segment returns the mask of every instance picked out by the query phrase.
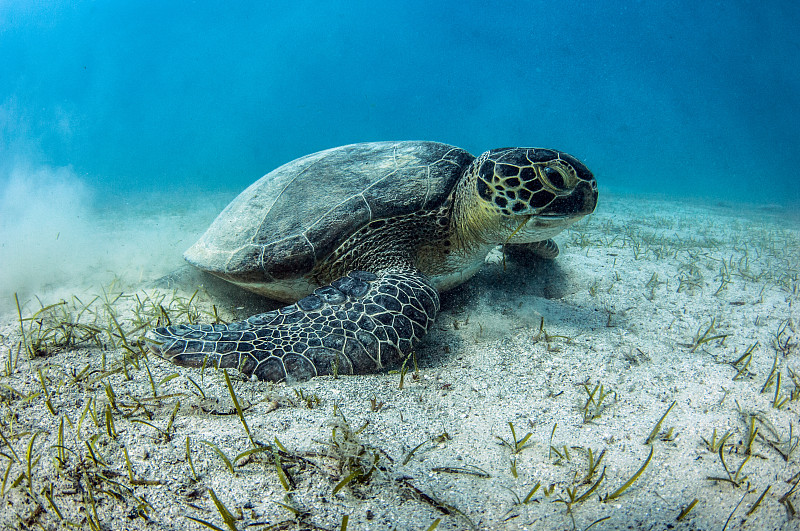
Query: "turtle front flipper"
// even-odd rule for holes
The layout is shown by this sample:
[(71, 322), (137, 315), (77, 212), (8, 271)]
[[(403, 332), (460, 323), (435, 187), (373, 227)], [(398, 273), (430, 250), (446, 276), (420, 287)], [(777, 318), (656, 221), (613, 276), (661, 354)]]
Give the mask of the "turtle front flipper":
[(354, 271), (293, 304), (228, 325), (182, 325), (157, 328), (146, 333), (150, 349), (160, 356), (178, 365), (192, 367), (214, 366), (220, 368), (237, 368), (246, 375), (269, 381), (302, 381), (318, 375), (370, 373), (401, 361), (432, 325), (439, 306), (438, 292), (424, 275), (413, 271), (387, 271), (376, 274), (362, 271)]

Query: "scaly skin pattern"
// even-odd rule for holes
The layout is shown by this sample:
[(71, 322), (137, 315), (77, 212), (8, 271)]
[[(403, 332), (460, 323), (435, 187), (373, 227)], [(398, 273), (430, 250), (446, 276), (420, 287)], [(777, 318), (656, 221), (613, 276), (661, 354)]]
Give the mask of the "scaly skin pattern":
[(422, 336), (429, 330), (439, 309), (439, 295), (425, 276), (415, 272), (398, 270), (378, 273), (354, 271), (293, 304), (274, 311), (253, 316), (244, 321), (223, 325), (185, 325), (161, 327), (147, 333), (147, 339), (156, 346), (158, 354), (180, 366), (201, 367), (236, 368), (248, 376), (267, 381), (302, 381), (318, 375), (370, 373), (403, 360)]

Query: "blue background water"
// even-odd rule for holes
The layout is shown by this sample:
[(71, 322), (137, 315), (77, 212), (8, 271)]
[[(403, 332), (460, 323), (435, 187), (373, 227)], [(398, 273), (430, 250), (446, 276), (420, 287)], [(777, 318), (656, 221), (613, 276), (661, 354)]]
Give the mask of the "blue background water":
[(392, 139), (430, 139), (456, 144), (475, 153), (511, 144), (563, 148), (586, 162), (606, 189), (757, 202), (800, 203), (800, 31), (800, 3), (787, 1), (667, 2), (376, 1), (332, 2), (136, 2), (0, 2), (0, 181), (23, 169), (60, 168), (101, 194), (124, 194), (171, 189), (238, 190), (277, 165), (316, 150), (352, 142)]

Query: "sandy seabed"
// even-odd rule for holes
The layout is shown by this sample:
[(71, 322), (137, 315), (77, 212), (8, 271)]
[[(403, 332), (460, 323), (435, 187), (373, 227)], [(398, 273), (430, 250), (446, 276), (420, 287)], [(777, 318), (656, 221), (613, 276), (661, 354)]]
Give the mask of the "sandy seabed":
[[(32, 287), (3, 286), (0, 327), (0, 529), (343, 529), (480, 529), (759, 529), (800, 529), (800, 332), (800, 217), (778, 207), (695, 203), (605, 194), (596, 214), (556, 238), (563, 252), (554, 262), (524, 263), (495, 253), (473, 281), (444, 295), (434, 331), (416, 348), (416, 368), (363, 376), (322, 377), (292, 385), (245, 381), (238, 373), (194, 370), (179, 368), (140, 351), (135, 340), (164, 313), (174, 320), (246, 317), (276, 305), (180, 266), (180, 253), (199, 235), (225, 201), (205, 201), (203, 208), (181, 211), (123, 209), (98, 215), (91, 227), (91, 252), (71, 249), (85, 264)], [(20, 291), (24, 342), (12, 292)]]

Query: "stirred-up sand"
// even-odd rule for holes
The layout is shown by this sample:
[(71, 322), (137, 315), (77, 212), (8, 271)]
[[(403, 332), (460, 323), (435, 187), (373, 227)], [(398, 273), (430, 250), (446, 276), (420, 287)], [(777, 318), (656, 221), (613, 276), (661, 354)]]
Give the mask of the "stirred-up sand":
[[(93, 213), (70, 234), (39, 236), (32, 255), (21, 239), (4, 257), (5, 279), (0, 326), (0, 529), (344, 529), (684, 529), (797, 529), (800, 524), (800, 331), (800, 217), (779, 207), (692, 203), (603, 193), (597, 213), (556, 238), (563, 250), (557, 260), (522, 263), (496, 252), (473, 281), (444, 295), (436, 325), (401, 372), (320, 378), (290, 385), (247, 381), (234, 371), (201, 370), (181, 369), (139, 349), (137, 339), (160, 319), (209, 321), (244, 317), (277, 306), (180, 265), (180, 256), (225, 204), (226, 198), (187, 200), (170, 211), (163, 204)], [(13, 297), (19, 291), (22, 328)]]

